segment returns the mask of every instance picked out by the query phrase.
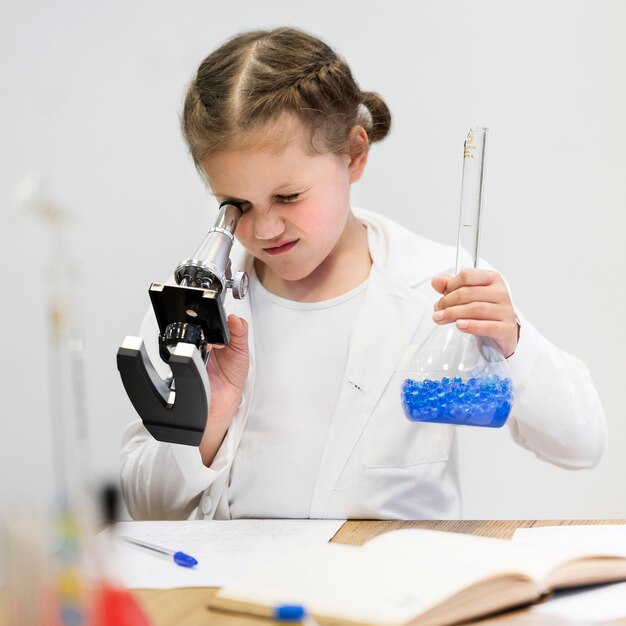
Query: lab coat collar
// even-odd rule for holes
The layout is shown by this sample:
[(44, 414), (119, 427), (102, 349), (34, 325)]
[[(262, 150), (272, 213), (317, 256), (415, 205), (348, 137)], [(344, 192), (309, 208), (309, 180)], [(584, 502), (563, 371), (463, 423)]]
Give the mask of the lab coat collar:
[(399, 283), (412, 287), (431, 279), (433, 266), (439, 269), (447, 265), (433, 265), (433, 252), (442, 250), (439, 244), (433, 246), (433, 242), (419, 236), (395, 222), (376, 213), (362, 209), (354, 208), (354, 214), (368, 228), (368, 245), (374, 266), (387, 269), (389, 273), (397, 278)]

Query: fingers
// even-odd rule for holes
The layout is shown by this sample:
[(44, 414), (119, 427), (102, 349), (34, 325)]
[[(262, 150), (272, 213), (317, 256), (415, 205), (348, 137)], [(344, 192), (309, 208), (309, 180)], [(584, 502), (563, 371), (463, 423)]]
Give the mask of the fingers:
[(446, 286), (446, 293), (449, 293), (458, 289), (464, 286), (488, 286), (501, 279), (500, 275), (495, 271), (471, 268), (463, 270), (449, 280)]
[(239, 337), (247, 335), (248, 327), (246, 320), (232, 314), (227, 317), (227, 323), (232, 336), (233, 335)]
[(447, 308), (448, 307), (466, 304), (474, 302), (504, 303), (509, 301), (509, 294), (504, 284), (493, 284), (487, 287), (481, 286), (466, 286), (460, 287), (454, 291), (448, 293), (442, 298), (437, 301), (434, 306), (435, 311)]
[(248, 323), (243, 319), (232, 314), (228, 316), (227, 321), (231, 336), (228, 348), (229, 347), (235, 350), (248, 351)]
[(494, 271), (470, 268), (463, 270), (453, 277), (445, 275), (436, 276), (431, 279), (431, 284), (438, 293), (448, 294), (465, 286), (489, 286), (496, 282), (501, 281), (500, 275)]
[(458, 329), (464, 332), (494, 339), (505, 356), (512, 354), (515, 350), (519, 336), (516, 318), (506, 286), (501, 276), (496, 272), (488, 270), (470, 269), (462, 271), (454, 277), (434, 277), (431, 282), (434, 289), (444, 295), (434, 304), (433, 320), (438, 324), (456, 323)]
[(508, 321), (506, 312), (501, 305), (489, 302), (475, 301), (463, 305), (447, 307), (445, 309), (436, 311), (433, 316), (434, 321), (439, 324), (445, 324), (461, 320), (490, 320), (498, 322)]
[(444, 294), (446, 289), (446, 286), (451, 277), (444, 275), (439, 276), (432, 277), (431, 284), (435, 290), (439, 293)]
[(247, 349), (248, 342), (247, 338), (248, 334), (248, 324), (246, 320), (235, 315), (232, 314), (227, 317), (227, 324), (230, 332), (231, 338), (230, 342), (228, 346), (223, 344), (209, 344), (209, 349), (221, 350), (229, 346), (236, 348), (243, 348)]
[(487, 321), (479, 320), (461, 319), (456, 322), (457, 328), (462, 332), (468, 333), (473, 335), (492, 338), (495, 342), (505, 358), (511, 356), (515, 351), (517, 343), (518, 330), (517, 323), (513, 323), (505, 321), (495, 321), (491, 320)]

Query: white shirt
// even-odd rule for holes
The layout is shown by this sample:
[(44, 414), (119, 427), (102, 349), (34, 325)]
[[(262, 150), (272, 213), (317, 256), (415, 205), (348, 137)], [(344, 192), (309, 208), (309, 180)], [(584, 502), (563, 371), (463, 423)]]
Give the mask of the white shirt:
[[(308, 518), (317, 476), (333, 411), (337, 401), (347, 358), (350, 332), (364, 299), (367, 281), (346, 293), (326, 301), (306, 303), (281, 298), (264, 288), (255, 273), (251, 276), (249, 296), (254, 326), (258, 329), (255, 336), (257, 371), (255, 390), (246, 427), (233, 463), (228, 488), (229, 511), (233, 518)], [(266, 497), (259, 500), (259, 492), (265, 493)]]

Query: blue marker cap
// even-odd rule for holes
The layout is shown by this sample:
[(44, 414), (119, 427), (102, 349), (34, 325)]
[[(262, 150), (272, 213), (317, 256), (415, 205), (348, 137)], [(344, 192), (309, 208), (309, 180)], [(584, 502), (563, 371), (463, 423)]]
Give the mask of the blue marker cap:
[(301, 621), (306, 615), (303, 605), (292, 605), (286, 604), (277, 606), (274, 609), (274, 619), (278, 621), (289, 622), (294, 622)]
[(173, 554), (173, 559), (176, 564), (180, 566), (187, 567), (193, 567), (197, 565), (198, 561), (193, 557), (183, 552), (179, 551)]

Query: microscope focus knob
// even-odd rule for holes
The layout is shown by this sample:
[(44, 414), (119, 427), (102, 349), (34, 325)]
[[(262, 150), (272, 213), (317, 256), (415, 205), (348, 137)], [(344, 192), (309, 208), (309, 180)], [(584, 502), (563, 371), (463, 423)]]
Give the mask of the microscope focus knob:
[(248, 291), (248, 275), (244, 272), (241, 271), (236, 273), (233, 279), (228, 281), (227, 286), (232, 288), (233, 298), (239, 299), (243, 299), (246, 295)]

